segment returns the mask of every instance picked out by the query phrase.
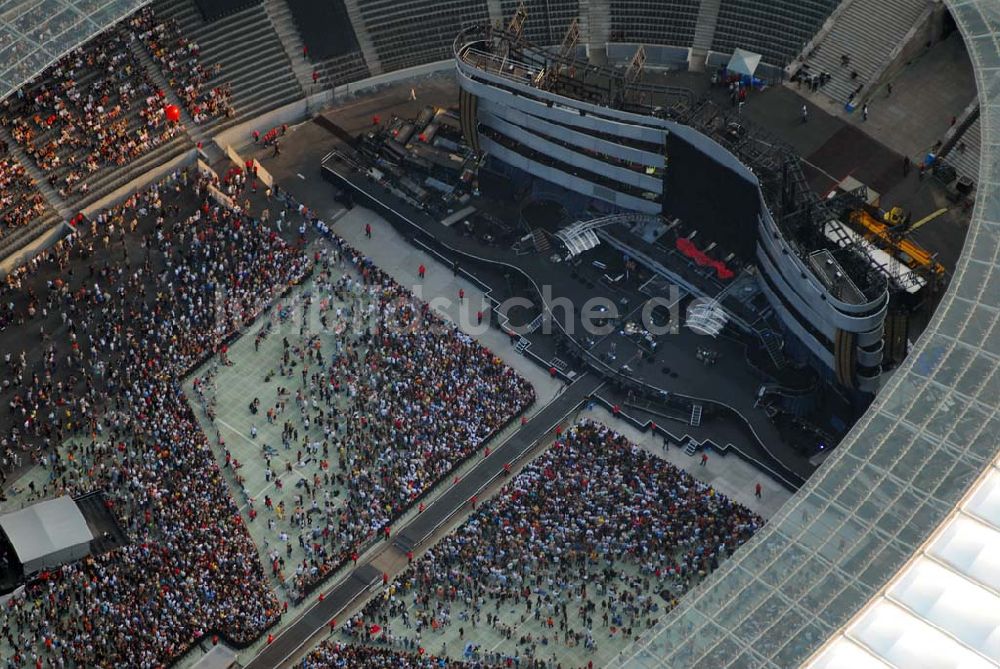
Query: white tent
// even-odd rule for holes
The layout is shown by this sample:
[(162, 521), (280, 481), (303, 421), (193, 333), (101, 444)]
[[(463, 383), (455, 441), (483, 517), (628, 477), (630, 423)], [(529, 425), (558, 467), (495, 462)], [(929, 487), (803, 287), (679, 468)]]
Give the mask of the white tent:
[(75, 561), (89, 554), (93, 535), (74, 500), (69, 495), (38, 503), (21, 510), (0, 516), (0, 527), (13, 547), (26, 575)]
[(193, 665), (192, 669), (230, 669), (236, 666), (237, 652), (222, 644), (214, 645), (198, 662)]
[(761, 61), (762, 55), (738, 48), (734, 52), (727, 67), (727, 71), (752, 77)]

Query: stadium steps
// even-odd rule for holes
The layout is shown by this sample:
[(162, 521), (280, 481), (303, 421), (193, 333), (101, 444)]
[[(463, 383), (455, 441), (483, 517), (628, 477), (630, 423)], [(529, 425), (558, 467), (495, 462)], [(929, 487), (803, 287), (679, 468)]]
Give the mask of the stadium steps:
[(289, 60), (292, 64), (292, 69), (300, 86), (305, 91), (314, 92), (312, 78), (313, 67), (310, 61), (302, 56), (304, 44), (296, 27), (290, 8), (285, 0), (265, 0), (264, 7), (272, 26), (280, 41)]
[(190, 138), (183, 132), (179, 132), (169, 141), (164, 143), (128, 164), (120, 168), (103, 170), (86, 180), (89, 186), (87, 194), (81, 195), (76, 192), (70, 201), (74, 211), (79, 211), (150, 170), (177, 157), (186, 150), (194, 148)]
[(217, 64), (221, 64), (221, 72), (207, 83), (210, 88), (230, 83), (235, 117), (231, 119), (217, 119), (201, 127), (217, 132), (301, 98), (304, 94), (285, 49), (263, 5), (254, 6), (212, 22), (204, 22), (192, 0), (162, 0), (153, 6), (158, 15), (176, 19), (185, 35), (199, 45), (202, 64), (210, 68)]
[(344, 5), (353, 28), (369, 72), (374, 76), (382, 73), (382, 67), (376, 49), (369, 33), (359, 6), (359, 0), (344, 0)]
[(609, 0), (590, 0), (586, 10), (581, 9), (581, 31), (588, 44), (588, 53), (593, 63), (603, 64), (607, 61), (606, 46), (610, 36), (611, 16)]
[(358, 51), (350, 54), (322, 61), (315, 66), (320, 73), (318, 90), (332, 88), (346, 83), (368, 78), (370, 74), (362, 54)]
[[(908, 32), (928, 8), (927, 0), (844, 0), (846, 4), (826, 36), (815, 46), (811, 57), (806, 60), (810, 73), (816, 75), (826, 71), (832, 78), (819, 90), (839, 105), (845, 105), (851, 93), (860, 85), (865, 85), (857, 99), (865, 96), (893, 55), (893, 50), (902, 43)], [(847, 67), (841, 64), (842, 55), (849, 55), (850, 61)], [(857, 79), (851, 78), (851, 71), (857, 71)]]
[(981, 132), (980, 121), (981, 117), (977, 117), (957, 139), (953, 147), (944, 157), (944, 161), (954, 167), (959, 176), (969, 177), (975, 184), (979, 184), (979, 169), (981, 146)]
[(691, 62), (692, 68), (699, 68), (699, 71), (704, 69), (706, 58), (714, 39), (721, 4), (721, 0), (702, 0), (699, 6), (691, 49)]
[(22, 146), (15, 141), (10, 135), (7, 127), (0, 125), (0, 138), (8, 144), (12, 156), (23, 166), (50, 207), (64, 219), (72, 218), (71, 210), (49, 183), (35, 162), (25, 152)]
[(180, 111), (182, 128), (190, 135), (190, 130), (197, 127), (187, 107), (169, 83), (162, 71), (153, 60), (146, 48), (137, 40), (132, 40), (129, 46), (147, 72), (152, 81), (165, 95), (165, 104), (174, 104)]
[(50, 208), (38, 218), (27, 225), (6, 233), (0, 239), (0, 258), (5, 259), (21, 250), (37, 237), (49, 229), (62, 224), (66, 220)]

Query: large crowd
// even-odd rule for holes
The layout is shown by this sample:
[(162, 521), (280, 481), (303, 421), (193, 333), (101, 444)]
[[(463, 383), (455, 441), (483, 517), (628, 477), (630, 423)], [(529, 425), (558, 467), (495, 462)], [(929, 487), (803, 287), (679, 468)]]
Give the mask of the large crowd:
[(151, 7), (145, 7), (126, 21), (73, 51), (45, 70), (39, 77), (2, 103), (2, 122), (63, 199), (88, 192), (94, 176), (105, 169), (122, 167), (171, 140), (182, 128), (168, 119), (165, 110), (171, 104), (166, 92), (158, 88), (131, 47), (136, 39), (147, 51), (196, 123), (203, 123), (214, 117), (233, 117), (229, 84), (209, 85), (219, 75), (219, 68), (202, 65), (198, 45), (182, 35), (175, 18), (159, 19)]
[(45, 208), (44, 199), (22, 165), (10, 158), (0, 158), (0, 237), (10, 231), (27, 225), (42, 214)]
[(319, 644), (312, 652), (297, 665), (298, 669), (484, 669), (489, 665), (478, 662), (472, 664), (433, 656), (420, 651), (414, 652), (403, 652), (363, 645), (354, 645), (325, 641)]
[(577, 647), (594, 654), (605, 640), (616, 636), (621, 643), (638, 637), (676, 605), (680, 596), (712, 571), (764, 523), (759, 516), (675, 467), (646, 452), (602, 424), (586, 421), (575, 426), (500, 490), (498, 496), (475, 511), (461, 527), (425, 553), (356, 616), (342, 623), (340, 631), (346, 641), (383, 644), (407, 651), (422, 647), (437, 651), (445, 628), (486, 626), (505, 641), (492, 650), (467, 642), (450, 653), (493, 664), (556, 661), (558, 646)]
[(207, 85), (211, 79), (219, 74), (221, 67), (218, 63), (212, 68), (205, 67), (200, 61), (200, 50), (198, 44), (184, 36), (176, 19), (172, 18), (164, 19), (156, 16), (152, 7), (146, 6), (140, 10), (130, 19), (129, 24), (135, 35), (143, 44), (166, 77), (170, 86), (182, 100), (195, 123), (201, 124), (213, 118), (222, 116), (231, 117), (235, 114), (231, 104), (231, 92), (228, 84), (212, 87)]
[[(227, 480), (228, 459), (221, 465), (181, 391), (181, 378), (216, 352), (224, 362), (229, 337), (264, 311), (280, 294), (311, 276), (316, 298), (303, 301), (324, 326), (323, 347), (288, 344), (277, 369), (286, 390), (269, 408), (274, 420), (286, 422), (287, 447), (310, 451), (326, 464), (310, 474), (301, 508), (289, 513), (285, 530), (300, 535), (310, 559), (295, 567), (295, 586), (303, 590), (347, 560), (367, 540), (388, 531), (393, 518), (533, 398), (533, 388), (488, 351), (445, 322), (313, 217), (312, 221), (330, 238), (325, 251), (307, 254), (285, 242), (275, 230), (249, 215), (250, 200), (227, 209), (209, 198), (209, 185), (248, 196), (254, 180), (236, 170), (221, 184), (183, 170), (90, 220), (74, 220), (78, 232), (9, 274), (3, 286), (3, 324), (26, 334), (27, 351), (5, 351), (3, 392), (10, 413), (0, 439), (4, 473), (34, 463), (48, 474), (37, 483), (12, 487), (20, 502), (101, 489), (131, 542), (127, 546), (59, 568), (14, 597), (0, 610), (0, 646), (8, 648), (7, 666), (155, 667), (171, 662), (206, 635), (218, 633), (234, 643), (251, 643), (282, 614)], [(336, 500), (317, 482), (336, 477), (348, 494)], [(304, 226), (312, 213), (285, 197), (283, 211), (302, 214)], [(287, 393), (298, 382), (297, 399)], [(303, 343), (316, 339), (302, 330)]]
[[(82, 223), (79, 238), (7, 282), (9, 289), (50, 263), (87, 259), (95, 244), (113, 255), (84, 274), (46, 282), (47, 294), (36, 299), (60, 313), (61, 327), (44, 335), (40, 359), (27, 365), (24, 354), (5, 354), (12, 427), (3, 442), (9, 456), (30, 457), (50, 472), (43, 489), (21, 490), (22, 500), (102, 489), (132, 542), (125, 547), (60, 568), (9, 601), (0, 612), (0, 637), (10, 650), (4, 655), (8, 666), (157, 667), (172, 661), (203, 635), (216, 631), (236, 643), (252, 641), (280, 615), (278, 601), (267, 585), (259, 559), (209, 445), (179, 388), (180, 377), (211, 354), (239, 323), (252, 319), (277, 292), (301, 280), (312, 267), (308, 258), (249, 216), (214, 205), (206, 197), (206, 181), (184, 172), (94, 219), (92, 232)], [(128, 253), (127, 232), (140, 217), (153, 223), (141, 236), (141, 254)], [(42, 319), (41, 306), (19, 314), (26, 328), (32, 317)], [(69, 438), (63, 449), (38, 449), (39, 438), (52, 445)], [(186, 205), (192, 216), (179, 214)]]
[[(296, 309), (300, 327), (283, 327), (281, 357), (245, 408), (252, 420), (281, 427), (280, 436), (268, 444), (264, 432), (249, 434), (261, 447), (251, 455), (260, 459), (270, 483), (284, 476), (289, 485), (255, 501), (245, 488), (244, 499), (262, 513), (259, 522), (267, 525), (271, 571), (291, 583), (291, 597), (301, 597), (309, 587), (362, 551), (367, 542), (382, 538), (393, 522), (414, 501), (534, 400), (534, 389), (498, 357), (439, 316), (342, 239), (326, 231), (331, 244), (315, 254), (316, 270), (306, 299), (285, 302), (255, 336), (255, 350)], [(215, 418), (215, 374), (195, 379), (196, 391), (208, 416)], [(297, 564), (286, 564), (291, 542), (298, 543), (306, 557)], [(278, 463), (286, 461), (288, 477)]]
[(166, 103), (139, 60), (130, 49), (131, 33), (122, 27), (116, 27), (64, 57), (46, 71), (38, 80), (4, 102), (4, 119), (13, 137), (44, 173), (50, 184), (64, 199), (75, 193), (86, 193), (91, 175), (105, 167), (125, 165), (170, 139), (180, 128), (168, 121), (163, 111)]

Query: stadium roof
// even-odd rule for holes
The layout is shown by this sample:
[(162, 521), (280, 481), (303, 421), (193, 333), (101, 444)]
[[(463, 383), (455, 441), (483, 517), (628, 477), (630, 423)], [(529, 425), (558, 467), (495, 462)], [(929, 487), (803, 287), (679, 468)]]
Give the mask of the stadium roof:
[(144, 0), (0, 0), (0, 99), (5, 99), (23, 85), (36, 77), (47, 67), (69, 52), (151, 1)]
[[(964, 37), (975, 71), (981, 108), (982, 142), (979, 190), (963, 252), (949, 288), (926, 332), (866, 413), (821, 468), (760, 532), (653, 630), (626, 650), (622, 664), (629, 667), (748, 667), (786, 669), (813, 660), (815, 669), (930, 666), (996, 666), (999, 623), (995, 607), (986, 615), (983, 608), (997, 605), (996, 559), (1000, 474), (995, 465), (1000, 444), (1000, 304), (1000, 60), (1000, 5), (994, 0), (945, 0)], [(946, 587), (961, 588), (965, 604), (957, 608)]]

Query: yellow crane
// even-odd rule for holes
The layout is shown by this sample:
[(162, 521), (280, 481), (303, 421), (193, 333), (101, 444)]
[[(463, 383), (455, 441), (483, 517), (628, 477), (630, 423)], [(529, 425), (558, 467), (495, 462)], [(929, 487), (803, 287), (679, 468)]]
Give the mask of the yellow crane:
[(866, 207), (850, 212), (850, 222), (855, 230), (872, 243), (890, 253), (911, 269), (924, 272), (931, 278), (942, 278), (946, 269), (936, 260), (935, 255), (906, 237), (914, 230), (941, 216), (948, 209), (940, 209), (912, 224), (906, 224), (907, 214), (901, 207), (895, 207), (884, 214), (874, 207)]

